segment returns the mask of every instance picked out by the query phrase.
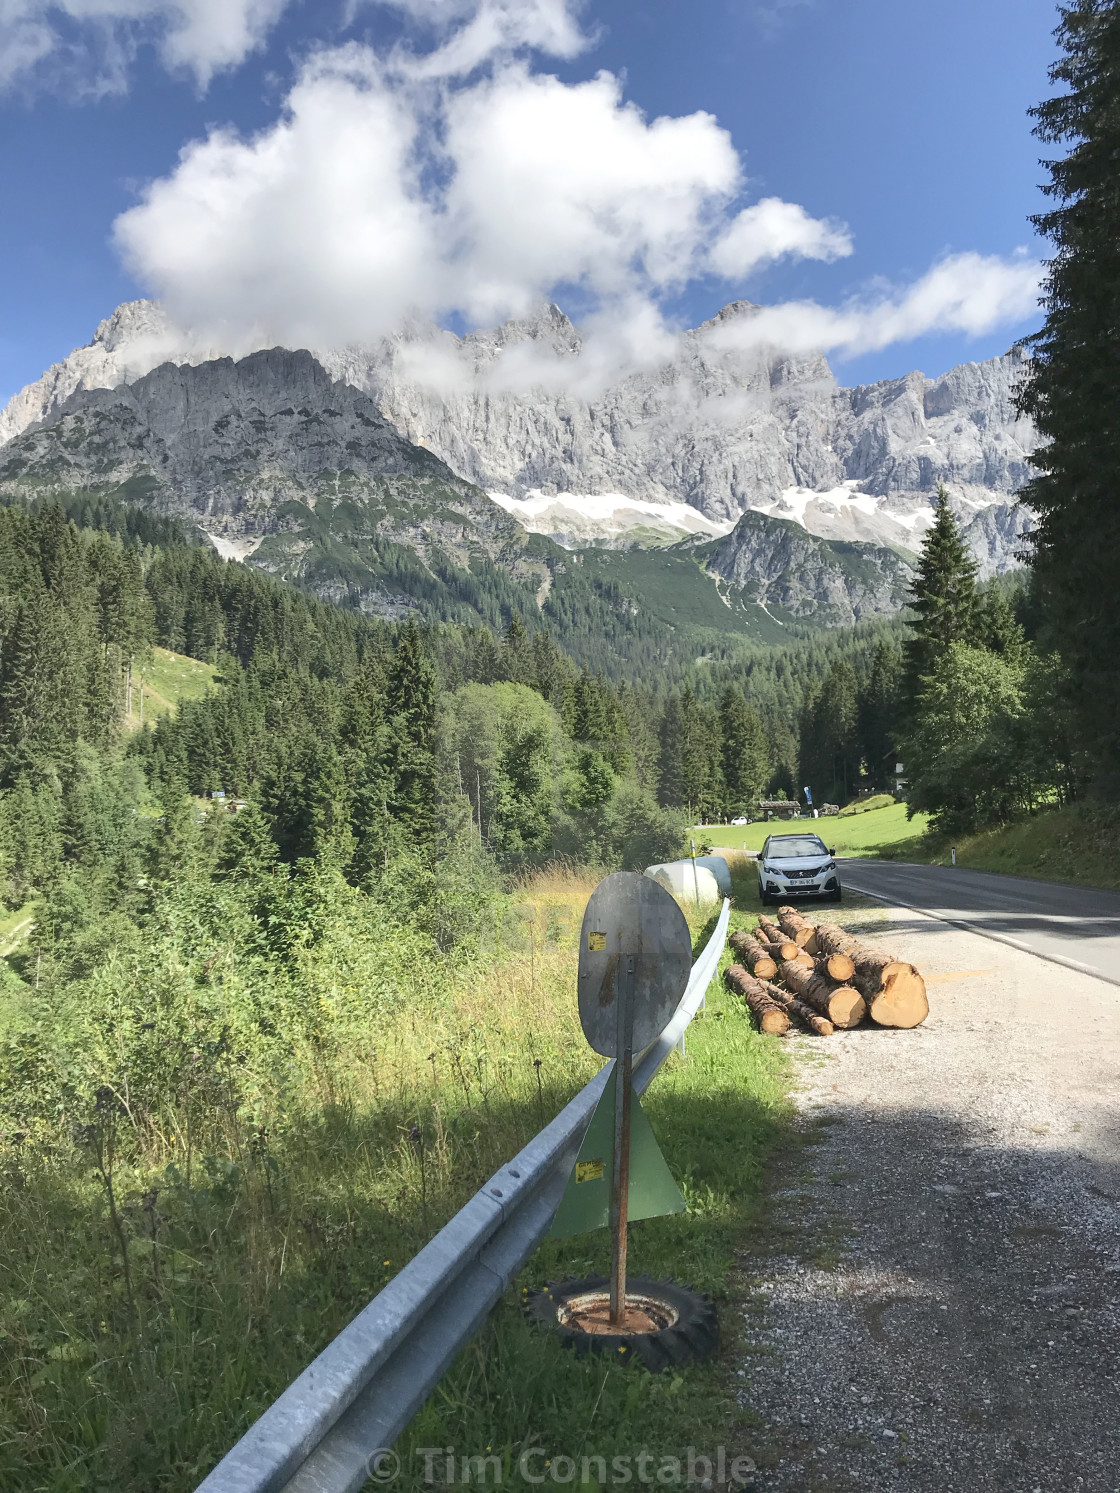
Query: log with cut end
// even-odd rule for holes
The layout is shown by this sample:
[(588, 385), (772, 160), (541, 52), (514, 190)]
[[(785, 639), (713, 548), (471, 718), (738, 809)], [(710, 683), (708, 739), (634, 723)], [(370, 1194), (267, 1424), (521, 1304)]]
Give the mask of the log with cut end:
[(866, 1012), (866, 1003), (859, 991), (850, 985), (837, 985), (819, 975), (811, 968), (807, 968), (798, 961), (786, 961), (781, 967), (780, 973), (787, 988), (802, 1001), (832, 1022), (834, 1026), (845, 1029), (856, 1026)]
[(914, 965), (883, 955), (876, 955), (857, 959), (854, 984), (866, 1001), (869, 1014), (877, 1024), (895, 1028), (910, 1029), (922, 1023), (928, 1015), (929, 1007), (924, 979)]
[(800, 951), (798, 945), (769, 920), (765, 918), (759, 918), (757, 929), (757, 936), (771, 955), (779, 964), (786, 959), (795, 958)]
[(817, 973), (840, 983), (850, 982), (855, 972), (855, 962), (849, 954), (837, 952), (828, 954), (819, 952), (818, 943), (818, 953), (814, 962)]
[(794, 960), (808, 967), (814, 967), (813, 957), (807, 954), (791, 940), (781, 940), (774, 942), (763, 940), (762, 946), (779, 968), (782, 963), (788, 960)]
[(783, 962), (789, 959), (812, 960), (790, 940), (781, 940), (774, 942), (763, 941), (763, 946), (778, 966)]
[(787, 905), (778, 908), (778, 923), (787, 937), (792, 939), (810, 954), (816, 953), (815, 929), (795, 907)]
[(756, 1017), (761, 1032), (779, 1035), (786, 1034), (790, 1025), (790, 1017), (784, 1006), (769, 995), (759, 981), (740, 965), (730, 965), (724, 973), (724, 979), (729, 988), (742, 995), (751, 1012)]
[(810, 1030), (818, 1035), (827, 1036), (834, 1033), (834, 1024), (824, 1016), (820, 1015), (792, 994), (767, 980), (759, 980), (766, 993), (781, 1004)]
[(924, 1021), (929, 1009), (924, 980), (914, 966), (860, 942), (844, 930), (834, 925), (820, 925), (817, 930), (817, 945), (820, 956), (847, 956), (855, 966), (851, 982), (865, 998), (871, 1018), (878, 1024), (909, 1029)]
[(751, 934), (747, 930), (736, 929), (729, 936), (729, 945), (740, 960), (756, 978), (772, 978), (777, 972), (777, 962), (766, 948)]

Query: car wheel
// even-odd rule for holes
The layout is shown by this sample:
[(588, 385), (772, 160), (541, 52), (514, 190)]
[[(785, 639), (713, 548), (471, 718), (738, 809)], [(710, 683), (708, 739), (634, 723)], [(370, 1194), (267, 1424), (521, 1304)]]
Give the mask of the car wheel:
[(771, 899), (768, 893), (765, 892), (760, 883), (758, 893), (760, 905), (765, 906), (771, 905)]
[(832, 901), (837, 905), (842, 904), (843, 897), (842, 896), (842, 890), (837, 890), (832, 897)]

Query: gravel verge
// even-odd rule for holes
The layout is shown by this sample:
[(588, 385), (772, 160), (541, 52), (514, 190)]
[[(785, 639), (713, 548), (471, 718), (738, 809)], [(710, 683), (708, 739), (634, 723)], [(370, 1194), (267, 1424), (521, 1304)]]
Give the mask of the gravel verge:
[(912, 1033), (866, 1028), (825, 1039), (796, 1037), (799, 1127), (805, 1143), (776, 1164), (768, 1219), (742, 1257), (743, 1348), (737, 1371), (741, 1404), (754, 1421), (754, 1489), (832, 1493), (986, 1493), (993, 1491), (1115, 1493), (1120, 1487), (1120, 1419), (1117, 1415), (1117, 1372), (1120, 1365), (1120, 1052), (1114, 987), (919, 914), (848, 907), (843, 920), (917, 964), (928, 979), (932, 1015)]

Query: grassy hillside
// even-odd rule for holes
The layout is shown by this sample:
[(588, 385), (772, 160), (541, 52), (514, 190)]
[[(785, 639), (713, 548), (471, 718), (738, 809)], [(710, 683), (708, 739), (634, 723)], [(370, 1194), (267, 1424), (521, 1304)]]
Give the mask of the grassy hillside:
[(923, 860), (927, 857), (920, 852), (928, 822), (927, 815), (918, 814), (908, 821), (905, 803), (892, 803), (888, 806), (851, 816), (756, 823), (743, 827), (719, 826), (699, 826), (692, 832), (698, 841), (702, 837), (706, 843), (737, 849), (760, 851), (768, 834), (803, 832), (819, 834), (839, 855), (870, 856), (900, 859)]
[[(164, 648), (154, 647), (150, 662), (143, 668), (143, 721), (153, 723), (158, 716), (172, 712), (180, 700), (193, 700), (201, 697), (218, 682), (220, 676), (213, 666)], [(128, 729), (138, 729), (141, 721), (141, 705), (140, 694), (141, 672), (136, 667), (133, 677), (133, 710), (127, 722)]]
[[(1079, 806), (1048, 810), (1011, 825), (954, 840), (958, 865), (970, 868), (1120, 891), (1120, 823), (1115, 811)], [(931, 838), (906, 846), (902, 858), (947, 866), (951, 861), (951, 842)]]

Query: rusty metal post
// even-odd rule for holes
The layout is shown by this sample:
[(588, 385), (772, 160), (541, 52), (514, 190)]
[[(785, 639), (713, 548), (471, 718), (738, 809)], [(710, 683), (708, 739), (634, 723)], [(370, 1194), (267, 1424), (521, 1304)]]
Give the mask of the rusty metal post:
[(634, 974), (634, 955), (618, 960), (618, 997), (616, 1002), (617, 1036), (615, 1075), (615, 1115), (611, 1199), (612, 1263), (610, 1297), (610, 1323), (616, 1327), (624, 1322), (626, 1307), (627, 1239), (632, 1082), (633, 1076)]

